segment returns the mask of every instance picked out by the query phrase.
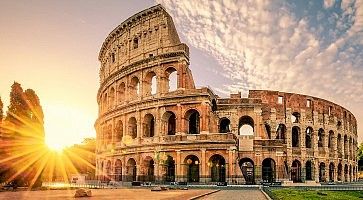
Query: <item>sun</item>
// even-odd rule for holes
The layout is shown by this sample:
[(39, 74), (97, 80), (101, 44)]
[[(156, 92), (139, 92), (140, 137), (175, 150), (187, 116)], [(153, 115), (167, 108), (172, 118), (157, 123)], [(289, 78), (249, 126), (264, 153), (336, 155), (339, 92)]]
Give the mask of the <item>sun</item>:
[(62, 143), (62, 140), (46, 139), (46, 144), (48, 147), (50, 149), (57, 152), (61, 152), (68, 146), (64, 143)]

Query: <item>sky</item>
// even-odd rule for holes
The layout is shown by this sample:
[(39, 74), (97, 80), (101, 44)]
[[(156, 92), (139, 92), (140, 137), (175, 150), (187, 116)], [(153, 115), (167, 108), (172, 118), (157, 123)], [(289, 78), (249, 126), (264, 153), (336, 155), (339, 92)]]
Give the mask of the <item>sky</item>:
[(112, 30), (123, 21), (139, 11), (160, 3), (166, 8), (173, 18), (181, 40), (189, 46), (191, 51), (191, 69), (197, 86), (210, 86), (219, 96), (228, 96), (230, 92), (241, 92), (246, 97), (249, 89), (266, 89), (305, 94), (320, 97), (337, 103), (352, 111), (358, 121), (358, 134), (363, 128), (363, 0), (337, 0), (285, 1), (281, 0), (219, 1), (159, 0), (121, 1), (76, 0), (54, 1), (39, 0), (27, 1), (23, 0), (11, 1), (0, 0), (0, 95), (6, 107), (8, 105), (10, 88), (14, 81), (21, 83), (24, 89), (33, 88), (39, 96), (45, 115), (46, 140), (50, 143), (63, 143), (70, 144), (82, 142), (83, 137), (95, 137), (94, 123), (97, 117), (98, 111), (96, 96), (99, 85), (99, 69), (98, 54), (103, 41)]

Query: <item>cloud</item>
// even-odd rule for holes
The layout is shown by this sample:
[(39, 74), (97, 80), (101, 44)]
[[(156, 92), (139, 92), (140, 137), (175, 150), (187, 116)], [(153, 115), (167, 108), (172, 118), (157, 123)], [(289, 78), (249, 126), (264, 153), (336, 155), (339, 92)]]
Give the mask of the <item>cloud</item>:
[[(245, 93), (250, 89), (267, 89), (303, 93), (341, 102), (353, 101), (362, 102), (363, 98), (363, 87), (357, 87), (357, 83), (361, 83), (363, 79), (362, 43), (362, 10), (358, 8), (362, 5), (362, 1), (353, 1), (345, 2), (341, 6), (341, 16), (338, 11), (328, 11), (323, 9), (335, 6), (336, 1), (325, 1), (323, 6), (317, 13), (311, 13), (307, 6), (302, 15), (298, 15), (297, 9), (302, 9), (288, 1), (212, 1), (177, 1), (159, 0), (171, 13), (181, 33), (190, 45), (202, 50), (215, 57), (232, 84), (224, 85), (215, 90), (232, 92), (241, 91)], [(316, 14), (315, 20), (323, 18), (322, 16), (331, 16), (324, 22), (312, 21), (312, 14)]]

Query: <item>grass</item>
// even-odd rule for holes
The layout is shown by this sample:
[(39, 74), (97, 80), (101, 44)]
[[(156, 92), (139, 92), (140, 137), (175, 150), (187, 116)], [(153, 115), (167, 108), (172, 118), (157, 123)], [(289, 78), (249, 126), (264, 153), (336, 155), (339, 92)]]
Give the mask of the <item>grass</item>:
[(305, 199), (314, 200), (361, 200), (363, 199), (363, 191), (321, 191), (313, 190), (291, 189), (272, 189), (271, 191), (273, 195), (273, 199), (278, 200), (301, 200)]

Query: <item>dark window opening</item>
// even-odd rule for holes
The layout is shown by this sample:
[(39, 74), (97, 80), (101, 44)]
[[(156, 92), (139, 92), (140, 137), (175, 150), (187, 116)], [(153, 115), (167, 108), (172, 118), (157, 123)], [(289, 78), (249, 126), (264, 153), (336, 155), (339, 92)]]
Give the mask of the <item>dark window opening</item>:
[(133, 47), (134, 49), (138, 48), (138, 40), (136, 37), (133, 41)]
[(299, 147), (299, 132), (300, 132), (298, 127), (293, 127), (292, 130), (292, 147)]
[(222, 118), (220, 121), (220, 128), (219, 132), (222, 133), (226, 133), (230, 132), (230, 120), (227, 118)]
[(312, 141), (311, 143), (312, 139), (312, 135), (313, 129), (310, 127), (309, 126), (306, 130), (305, 140), (305, 144), (306, 148), (311, 148), (312, 146)]
[(191, 134), (199, 134), (200, 118), (198, 111), (194, 110), (191, 110), (187, 112), (188, 126), (189, 128), (188, 133)]

